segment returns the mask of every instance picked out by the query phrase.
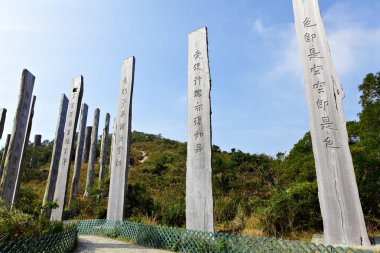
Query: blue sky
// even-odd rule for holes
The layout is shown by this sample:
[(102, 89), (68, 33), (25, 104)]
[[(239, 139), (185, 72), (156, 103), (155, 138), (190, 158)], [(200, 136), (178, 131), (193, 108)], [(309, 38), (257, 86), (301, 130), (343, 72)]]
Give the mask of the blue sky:
[[(212, 84), (212, 109), (213, 143), (225, 150), (236, 148), (248, 153), (265, 153), (271, 155), (289, 150), (309, 130), (309, 118), (307, 110), (300, 57), (296, 40), (291, 0), (244, 0), (226, 1), (196, 0), (188, 1), (168, 0), (110, 1), (88, 0), (18, 0), (10, 1), (0, 0), (0, 106), (8, 109), (6, 125), (4, 136), (11, 131), (18, 95), (22, 68), (28, 68), (36, 77), (34, 93), (37, 97), (32, 134), (42, 134), (44, 140), (54, 138), (60, 95), (68, 92), (73, 78), (81, 73), (84, 77), (84, 100), (89, 106), (88, 126), (92, 124), (94, 110), (98, 107), (101, 111), (100, 128), (104, 127), (105, 113), (110, 113), (112, 120), (116, 112), (121, 64), (123, 59), (134, 54), (136, 61), (132, 129), (156, 134), (161, 133), (164, 137), (186, 142), (187, 130), (187, 33), (203, 26), (207, 26), (209, 35), (209, 54)], [(380, 20), (378, 16), (380, 0), (319, 0), (320, 6), (335, 66), (342, 81), (345, 92), (344, 107), (347, 120), (355, 120), (360, 111), (358, 86), (367, 73), (380, 71)], [(2, 138), (0, 147), (4, 144), (5, 137)]]

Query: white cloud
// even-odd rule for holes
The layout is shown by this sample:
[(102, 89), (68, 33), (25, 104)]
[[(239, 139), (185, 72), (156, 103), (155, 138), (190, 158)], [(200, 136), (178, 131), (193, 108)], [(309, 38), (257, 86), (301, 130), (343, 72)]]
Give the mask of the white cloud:
[(272, 31), (272, 29), (267, 27), (268, 26), (264, 26), (261, 19), (256, 19), (253, 23), (252, 28), (253, 26), (253, 30), (259, 34), (259, 35), (264, 36), (270, 35)]
[(341, 75), (348, 75), (369, 64), (378, 66), (380, 63), (380, 50), (377, 48), (380, 43), (380, 27), (373, 27), (371, 23), (371, 18), (377, 15), (376, 10), (369, 9), (365, 5), (360, 7), (345, 3), (340, 3), (331, 7), (323, 14), (323, 18), (328, 36), (328, 39), (335, 66)]
[[(371, 10), (364, 8), (353, 12), (354, 7), (347, 4), (336, 4), (328, 9), (324, 14), (323, 18), (334, 63), (340, 75), (349, 75), (359, 69), (369, 65), (380, 65), (380, 27), (369, 27), (362, 19), (371, 15), (375, 15), (375, 13), (370, 14)], [(263, 23), (261, 19), (257, 19), (253, 24), (255, 32), (269, 40), (277, 46), (276, 55), (276, 60), (271, 67), (265, 74), (265, 78), (269, 78), (273, 80), (292, 77), (300, 81), (303, 77), (298, 45), (295, 34), (294, 23), (278, 24), (270, 26)], [(367, 72), (377, 70), (371, 70), (369, 66)]]
[(380, 29), (368, 29), (361, 27), (356, 27), (348, 29), (343, 27), (343, 28), (333, 31), (329, 35), (329, 42), (334, 61), (339, 73), (344, 74), (348, 74), (353, 71), (366, 64), (370, 60), (380, 59), (380, 51), (376, 49), (380, 43)]
[(282, 78), (290, 75), (290, 76), (298, 79), (302, 79), (302, 74), (301, 59), (297, 41), (294, 30), (294, 24), (287, 24), (286, 29), (281, 31), (279, 38), (279, 54), (277, 60), (272, 67), (266, 74), (266, 76), (273, 79)]
[[(277, 116), (282, 125), (251, 129), (250, 134), (254, 140), (260, 139), (261, 136), (265, 136), (267, 142), (283, 149), (288, 148), (308, 130), (305, 97), (303, 91), (303, 70), (298, 43), (293, 22), (285, 23), (274, 23), (269, 17), (254, 20), (251, 24), (252, 30), (251, 34), (253, 39), (249, 42), (256, 47), (260, 46), (260, 51), (254, 51), (257, 59), (257, 53), (264, 55), (267, 61), (262, 61), (263, 65), (260, 70), (247, 76), (252, 88), (252, 96), (259, 91), (261, 95), (270, 98), (270, 101), (266, 101), (266, 111), (273, 111), (273, 117)], [(364, 74), (380, 70), (380, 22), (372, 18), (377, 16), (375, 8), (364, 5), (358, 8), (352, 4), (337, 4), (331, 6), (326, 10), (322, 10), (322, 17), (325, 26), (334, 64), (343, 83), (347, 96), (344, 101), (347, 119), (354, 118), (360, 109), (357, 103), (357, 86)], [(256, 95), (255, 100), (261, 100)]]
[(302, 77), (302, 72), (301, 63), (298, 46), (296, 39), (294, 24), (293, 23), (277, 24), (273, 25), (263, 24), (262, 19), (258, 19), (253, 22), (253, 27), (255, 32), (268, 41), (265, 43), (272, 48), (270, 57), (273, 58), (273, 63), (270, 67), (264, 74), (265, 79), (275, 80), (286, 77), (290, 75), (299, 79)]

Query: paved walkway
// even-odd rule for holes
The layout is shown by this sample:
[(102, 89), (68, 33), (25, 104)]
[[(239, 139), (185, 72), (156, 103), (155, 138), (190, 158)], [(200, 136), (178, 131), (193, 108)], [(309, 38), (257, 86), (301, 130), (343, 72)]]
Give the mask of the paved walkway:
[(134, 253), (160, 253), (171, 252), (169, 251), (159, 250), (155, 249), (145, 248), (141, 246), (136, 245), (112, 239), (94, 236), (79, 236), (79, 243), (77, 249), (73, 252), (77, 253), (81, 252), (92, 253), (94, 252), (99, 253), (104, 252), (117, 253), (121, 252)]

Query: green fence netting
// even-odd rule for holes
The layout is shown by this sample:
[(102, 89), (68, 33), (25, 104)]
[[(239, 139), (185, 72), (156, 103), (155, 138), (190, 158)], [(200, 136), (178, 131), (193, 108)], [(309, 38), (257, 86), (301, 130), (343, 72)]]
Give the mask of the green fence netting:
[(23, 238), (13, 241), (4, 241), (0, 240), (0, 252), (3, 253), (13, 252), (32, 253), (48, 252), (55, 253), (60, 253), (71, 252), (75, 249), (77, 242), (78, 236), (78, 232), (76, 228), (58, 233), (46, 236), (37, 237)]
[(347, 252), (370, 252), (372, 251), (356, 250), (349, 248), (335, 247), (297, 241), (283, 240), (275, 238), (261, 238), (252, 236), (248, 236), (220, 233), (209, 233), (169, 227), (148, 225), (126, 221), (87, 220), (76, 221), (79, 234), (84, 235), (94, 235), (107, 237), (124, 239), (146, 247), (166, 249), (177, 252), (237, 252), (241, 253), (250, 252), (322, 252), (335, 252), (340, 253)]

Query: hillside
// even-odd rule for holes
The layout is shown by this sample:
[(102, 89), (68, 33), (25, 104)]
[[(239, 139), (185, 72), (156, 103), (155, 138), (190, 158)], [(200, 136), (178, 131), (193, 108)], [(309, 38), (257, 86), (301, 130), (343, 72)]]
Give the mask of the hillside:
[[(250, 154), (234, 149), (229, 152), (223, 151), (217, 146), (212, 147), (212, 156), (214, 211), (215, 227), (217, 231), (227, 231), (248, 234), (310, 239), (311, 234), (322, 230), (322, 222), (318, 199), (318, 193), (310, 133), (306, 133), (304, 137), (296, 143), (288, 155), (279, 152), (274, 158), (263, 154)], [(185, 221), (186, 144), (146, 133), (132, 132), (131, 165), (129, 175), (127, 198), (127, 219), (172, 226), (184, 227)], [(380, 74), (368, 74), (358, 88), (362, 93), (360, 100), (363, 109), (359, 116), (360, 122), (347, 122), (350, 144), (360, 196), (367, 227), (371, 234), (380, 234), (380, 124), (378, 115), (380, 110)], [(46, 184), (52, 147), (51, 142), (48, 146), (38, 147), (29, 146), (23, 163), (24, 171), (18, 203), (19, 208), (30, 213), (39, 211)], [(66, 218), (105, 218), (107, 203), (107, 182), (99, 187), (96, 181), (88, 199), (81, 198), (69, 208), (66, 214)], [(79, 196), (83, 195), (88, 164), (83, 164), (80, 181)], [(100, 169), (97, 165), (95, 177)]]
[[(322, 229), (322, 224), (317, 196), (317, 190), (310, 136), (306, 134), (304, 138), (298, 142), (286, 158), (281, 153), (275, 158), (262, 154), (248, 154), (234, 149), (230, 152), (221, 151), (217, 146), (213, 146), (213, 182), (214, 210), (216, 230), (259, 235), (272, 235), (296, 238), (303, 236), (307, 238), (313, 233)], [(154, 135), (137, 132), (132, 133), (132, 151), (128, 185), (127, 202), (127, 219), (150, 223), (183, 227), (185, 223), (185, 186), (186, 164), (186, 143), (177, 142)], [(51, 144), (46, 147), (29, 147), (25, 161), (25, 170), (20, 192), (19, 207), (28, 212), (34, 212), (41, 203), (47, 179)], [(80, 198), (66, 215), (73, 216), (77, 215), (81, 218), (106, 218), (107, 197), (101, 198), (96, 197), (107, 188), (107, 184), (99, 190), (97, 181), (89, 199)], [(366, 178), (359, 178), (358, 182), (360, 187), (363, 207), (368, 225), (375, 234), (379, 227), (379, 215), (375, 209), (373, 195), (368, 196), (364, 194), (370, 186), (360, 184)], [(83, 164), (80, 182), (79, 195), (83, 196), (87, 170), (87, 164)], [(362, 154), (353, 142), (352, 149), (355, 163)], [(350, 122), (349, 129), (355, 127), (358, 123)], [(100, 168), (96, 165), (96, 177)]]

